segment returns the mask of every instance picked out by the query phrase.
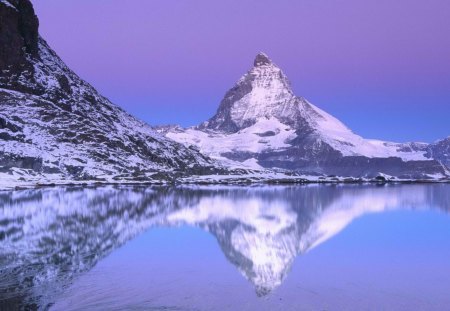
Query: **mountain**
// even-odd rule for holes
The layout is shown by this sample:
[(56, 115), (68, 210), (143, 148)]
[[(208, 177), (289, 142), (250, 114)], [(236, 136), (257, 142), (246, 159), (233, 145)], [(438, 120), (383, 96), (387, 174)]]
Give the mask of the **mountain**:
[[(79, 276), (88, 271), (109, 254), (139, 234), (152, 228), (189, 226), (200, 227), (215, 237), (225, 256), (254, 287), (258, 295), (266, 295), (281, 285), (288, 275), (296, 257), (306, 253), (336, 235), (354, 220), (366, 214), (382, 212), (387, 210), (434, 209), (448, 214), (450, 210), (450, 193), (447, 185), (437, 184), (425, 187), (421, 185), (397, 185), (382, 187), (369, 185), (358, 187), (313, 186), (209, 187), (142, 187), (136, 186), (58, 187), (0, 192), (0, 308), (7, 306), (6, 310), (27, 309), (47, 309)], [(185, 296), (177, 294), (164, 296), (169, 298)], [(195, 239), (191, 251), (198, 250)]]
[(255, 180), (266, 180), (281, 176), (272, 174), (332, 175), (373, 178), (380, 176), (414, 179), (438, 179), (450, 176), (450, 138), (432, 144), (418, 143), (401, 144), (363, 139), (335, 118), (294, 94), (284, 73), (263, 52), (257, 55), (252, 69), (240, 79), (234, 87), (227, 92), (215, 116), (197, 127), (186, 129), (179, 127), (163, 127), (156, 129), (133, 117), (101, 95), (90, 85), (69, 69), (39, 34), (39, 21), (29, 0), (0, 0), (0, 149), (0, 188), (20, 184), (83, 182), (163, 181), (186, 180), (195, 175), (213, 176), (208, 180), (214, 182), (221, 176), (257, 176)]
[(448, 176), (448, 169), (445, 165), (449, 164), (450, 154), (448, 150), (449, 143), (443, 141), (432, 145), (424, 143), (395, 143), (365, 139), (354, 133), (346, 126), (334, 117), (293, 93), (289, 80), (279, 67), (272, 62), (265, 53), (259, 53), (255, 58), (253, 67), (226, 93), (216, 113), (212, 118), (198, 126), (186, 129), (179, 127), (160, 128), (160, 132), (172, 139), (188, 146), (195, 146), (204, 154), (227, 163), (231, 166), (238, 166), (259, 169), (282, 169), (304, 173), (362, 177), (375, 177), (383, 174), (407, 179), (438, 178)]
[(64, 63), (40, 36), (38, 30), (39, 23), (30, 0), (0, 0), (0, 7), (0, 128), (0, 181), (5, 184), (21, 181), (45, 182), (75, 180), (95, 180), (99, 181), (130, 180), (159, 180), (170, 179), (176, 175), (198, 174), (212, 169), (212, 162), (195, 150), (187, 148), (158, 134), (148, 125), (130, 115), (101, 95), (90, 85), (81, 79), (71, 70)]

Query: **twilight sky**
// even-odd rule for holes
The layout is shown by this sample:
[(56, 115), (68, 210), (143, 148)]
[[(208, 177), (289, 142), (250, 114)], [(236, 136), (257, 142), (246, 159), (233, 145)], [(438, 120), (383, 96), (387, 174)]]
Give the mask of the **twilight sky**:
[(40, 32), (70, 67), (99, 90), (104, 95), (136, 116), (152, 124), (178, 123), (184, 126), (196, 125), (214, 114), (224, 94), (250, 67), (257, 52), (264, 51), (283, 69), (290, 79), (295, 92), (337, 117), (357, 133), (365, 137), (401, 141), (419, 140), (433, 141), (450, 135), (450, 1), (446, 0), (241, 0), (216, 1), (206, 0), (181, 1), (177, 0), (33, 0), (35, 8), (40, 19)]

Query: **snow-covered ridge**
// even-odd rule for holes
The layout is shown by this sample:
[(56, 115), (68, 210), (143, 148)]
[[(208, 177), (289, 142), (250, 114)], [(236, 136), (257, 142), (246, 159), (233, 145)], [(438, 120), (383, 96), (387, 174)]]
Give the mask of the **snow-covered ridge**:
[[(62, 176), (67, 175), (63, 168), (69, 166), (80, 167), (83, 174), (101, 178), (114, 172), (120, 173), (115, 166), (124, 160), (125, 167), (143, 170), (171, 170), (179, 165), (175, 155), (190, 154), (200, 165), (208, 162), (202, 157), (185, 148), (180, 149), (178, 145), (156, 133), (151, 127), (133, 117), (101, 96), (88, 84), (76, 76), (50, 49), (41, 38), (39, 44), (39, 54), (41, 61), (32, 61), (34, 70), (33, 81), (22, 80), (31, 88), (46, 90), (44, 95), (27, 94), (8, 89), (0, 89), (0, 93), (4, 109), (0, 112), (0, 118), (15, 126), (20, 130), (12, 134), (10, 138), (1, 144), (0, 150), (3, 154), (14, 152), (15, 156), (39, 159), (45, 167), (59, 169)], [(152, 161), (133, 146), (138, 141), (142, 143), (141, 149), (153, 150), (160, 160)], [(7, 128), (0, 130), (8, 134), (12, 132)], [(19, 140), (17, 132), (24, 137)], [(110, 144), (116, 144), (115, 149), (111, 148)], [(100, 160), (100, 154), (104, 154), (104, 159)], [(95, 152), (99, 156), (92, 156)], [(121, 169), (124, 173), (127, 169)]]
[[(427, 162), (429, 166), (426, 170), (431, 175), (440, 174), (445, 177), (447, 167), (438, 163), (442, 159), (433, 159), (431, 150), (433, 145), (422, 143), (396, 143), (365, 139), (354, 133), (340, 121), (303, 98), (294, 95), (289, 80), (279, 67), (272, 62), (265, 54), (261, 53), (256, 56), (253, 67), (237, 81), (236, 85), (227, 92), (216, 113), (211, 119), (196, 127), (185, 129), (179, 127), (165, 130), (166, 136), (187, 146), (195, 146), (203, 153), (216, 159), (222, 160), (225, 164), (232, 160), (234, 166), (246, 165), (250, 163), (253, 168), (282, 168), (299, 169), (303, 167), (305, 171), (325, 172), (334, 170), (324, 166), (333, 166), (332, 160), (355, 158), (364, 158), (373, 159), (374, 164), (370, 164), (366, 174), (373, 174), (377, 171), (391, 175), (412, 174), (410, 168), (397, 170), (391, 168), (383, 171), (377, 168), (383, 166), (379, 159), (398, 158), (402, 163), (421, 161)], [(413, 164), (404, 164), (405, 167)], [(353, 164), (359, 166), (364, 164)]]
[(0, 188), (6, 184), (18, 184), (29, 181), (36, 183), (59, 183), (71, 181), (96, 181), (100, 182), (135, 181), (169, 181), (176, 175), (200, 174), (205, 170), (210, 173), (214, 170), (215, 164), (197, 151), (185, 147), (159, 134), (147, 124), (132, 116), (100, 94), (90, 85), (69, 69), (38, 33), (38, 21), (30, 1), (22, 0), (15, 11), (3, 9), (10, 3), (3, 0), (0, 4), (0, 22), (6, 24), (12, 42), (7, 53), (2, 53), (0, 61), (0, 141)]
[[(223, 162), (227, 162), (227, 158), (222, 155), (228, 152), (237, 151), (247, 153), (258, 153), (273, 149), (279, 149), (289, 147), (288, 140), (295, 138), (295, 131), (279, 121), (277, 118), (272, 117), (268, 119), (262, 119), (258, 122), (236, 133), (227, 134), (220, 132), (198, 130), (194, 128), (187, 129), (184, 131), (167, 133), (167, 137), (189, 146), (190, 145), (196, 146), (202, 153), (206, 154), (212, 158)], [(252, 161), (247, 160), (242, 162), (243, 166), (256, 169), (264, 169)]]

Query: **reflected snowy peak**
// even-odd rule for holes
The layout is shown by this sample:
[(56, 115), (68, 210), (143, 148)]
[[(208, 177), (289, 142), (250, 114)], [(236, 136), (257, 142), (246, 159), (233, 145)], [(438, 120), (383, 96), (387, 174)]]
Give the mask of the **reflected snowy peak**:
[[(339, 233), (356, 218), (368, 213), (374, 213), (403, 208), (417, 208), (425, 206), (431, 195), (421, 187), (360, 187), (310, 186), (304, 187), (257, 188), (250, 190), (236, 189), (228, 193), (218, 194), (212, 197), (202, 197), (196, 206), (176, 211), (167, 216), (168, 224), (176, 225), (184, 224), (202, 227), (215, 235), (226, 256), (256, 288), (258, 295), (266, 295), (281, 284), (287, 275), (294, 260), (299, 254), (305, 253)], [(441, 207), (446, 208), (445, 202)]]
[(261, 296), (268, 294), (282, 283), (296, 257), (316, 247), (341, 231), (356, 218), (365, 214), (397, 209), (416, 209), (433, 207), (449, 211), (450, 196), (445, 185), (432, 185), (425, 187), (417, 185), (376, 187), (371, 186), (316, 186), (262, 187), (183, 187), (178, 188), (160, 187), (153, 188), (108, 186), (95, 188), (81, 187), (39, 189), (0, 193), (0, 308), (2, 303), (46, 307), (50, 306), (56, 296), (67, 288), (78, 275), (89, 270), (100, 260), (117, 248), (148, 228), (163, 226), (176, 227), (183, 225), (200, 227), (214, 235), (226, 257), (255, 286), (257, 294)]
[(256, 286), (258, 294), (264, 294), (270, 291), (281, 283), (298, 252), (297, 248), (298, 240), (295, 233), (295, 229), (298, 215), (284, 202), (280, 198), (267, 202), (261, 198), (243, 195), (239, 198), (223, 197), (204, 198), (200, 200), (198, 205), (192, 208), (184, 209), (169, 215), (167, 219), (169, 223), (180, 223), (204, 227), (216, 236), (222, 249), (229, 260)]

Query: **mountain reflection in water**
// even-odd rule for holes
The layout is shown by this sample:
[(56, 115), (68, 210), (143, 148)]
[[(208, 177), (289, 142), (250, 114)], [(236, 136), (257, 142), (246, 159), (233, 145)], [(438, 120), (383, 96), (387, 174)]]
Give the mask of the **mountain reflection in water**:
[(130, 186), (68, 187), (0, 192), (0, 309), (13, 310), (22, 307), (26, 309), (47, 309), (72, 283), (76, 277), (92, 268), (100, 260), (117, 248), (140, 233), (152, 227), (168, 227), (185, 225), (199, 227), (214, 235), (227, 259), (254, 285), (259, 296), (265, 296), (282, 283), (297, 256), (310, 250), (338, 233), (356, 218), (365, 214), (400, 209), (423, 209), (434, 208), (448, 212), (450, 208), (450, 193), (448, 185), (363, 186), (318, 186), (192, 187), (152, 187)]

